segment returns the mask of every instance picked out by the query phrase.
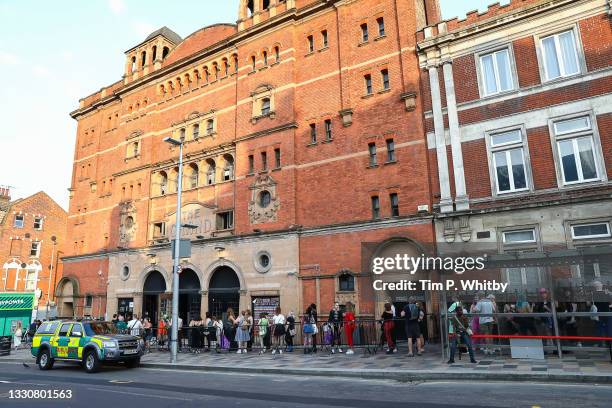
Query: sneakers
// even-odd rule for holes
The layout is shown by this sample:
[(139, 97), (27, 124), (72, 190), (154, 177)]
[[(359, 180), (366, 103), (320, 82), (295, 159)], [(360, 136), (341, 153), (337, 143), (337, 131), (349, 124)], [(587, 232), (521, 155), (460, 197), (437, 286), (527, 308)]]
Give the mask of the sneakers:
[(283, 354), (283, 350), (281, 350), (283, 349), (279, 350), (279, 354)]
[(343, 353), (343, 352), (342, 348), (339, 347), (338, 349), (339, 353)]
[(473, 364), (477, 364), (477, 361), (475, 359), (471, 359), (470, 362)]
[(394, 348), (392, 352), (394, 353), (398, 353), (398, 349), (396, 348)]
[(241, 348), (240, 350), (239, 348), (236, 353), (239, 354), (243, 353), (242, 352)]
[(414, 354), (412, 353), (408, 353), (408, 357), (414, 357)]
[(243, 349), (243, 354), (247, 354), (247, 349)]
[(393, 350), (389, 350), (385, 352), (387, 353), (386, 354), (390, 355), (394, 354)]
[(273, 349), (271, 354), (274, 354), (272, 355), (276, 354), (276, 349)]
[(418, 356), (421, 356), (422, 355), (422, 351), (419, 350), (417, 353)]
[(454, 359), (450, 359), (447, 363), (448, 364), (454, 364), (455, 362), (455, 360)]
[(353, 355), (354, 353), (355, 352), (351, 349), (348, 349), (346, 353), (348, 355)]
[(333, 347), (331, 350), (331, 354), (335, 354), (335, 350)]

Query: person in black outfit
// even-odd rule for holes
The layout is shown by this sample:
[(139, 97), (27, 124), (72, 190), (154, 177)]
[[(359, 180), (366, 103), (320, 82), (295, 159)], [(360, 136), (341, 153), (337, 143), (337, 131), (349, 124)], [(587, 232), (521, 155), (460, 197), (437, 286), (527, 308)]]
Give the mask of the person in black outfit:
[(293, 340), (296, 333), (295, 326), (295, 316), (293, 311), (290, 311), (290, 312), (286, 319), (287, 323), (287, 328), (285, 338), (286, 343), (287, 347), (287, 352), (293, 352), (294, 345)]
[[(310, 305), (311, 310), (311, 314), (315, 322), (315, 326), (319, 327), (318, 326), (318, 320), (317, 307), (314, 303)], [(312, 335), (312, 350), (315, 354), (317, 351), (317, 334)]]
[(331, 353), (334, 354), (335, 352), (335, 347), (337, 346), (339, 352), (342, 353), (343, 351), (341, 347), (341, 330), (343, 325), (343, 321), (344, 317), (338, 302), (336, 302), (333, 307), (329, 314), (328, 321), (331, 325), (333, 332), (333, 339), (331, 347)]

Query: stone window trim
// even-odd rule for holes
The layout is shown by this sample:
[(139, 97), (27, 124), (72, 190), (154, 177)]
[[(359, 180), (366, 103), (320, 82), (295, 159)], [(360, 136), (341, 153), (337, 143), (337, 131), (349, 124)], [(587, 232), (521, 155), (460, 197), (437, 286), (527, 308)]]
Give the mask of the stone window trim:
[[(273, 259), (269, 251), (265, 250), (260, 250), (254, 255), (253, 260), (253, 264), (256, 271), (261, 274), (265, 274), (271, 270), (273, 262)], [(268, 261), (267, 265), (264, 265), (265, 261), (264, 259), (266, 256)]]
[(131, 269), (127, 263), (124, 263), (121, 267), (120, 275), (120, 279), (123, 281), (127, 281), (129, 279), (130, 275)]
[[(181, 129), (185, 129), (185, 143), (195, 142), (206, 137), (213, 137), (218, 133), (216, 109), (211, 109), (209, 112), (203, 112), (195, 111), (188, 115), (185, 120), (172, 123), (172, 128), (173, 138), (180, 139)], [(209, 120), (213, 120), (213, 133), (207, 133), (207, 123)], [(198, 133), (196, 138), (193, 134), (194, 128), (197, 123), (198, 127)], [(170, 146), (170, 150), (176, 147)]]
[[(502, 198), (527, 195), (531, 194), (534, 190), (533, 174), (532, 173), (530, 153), (526, 128), (524, 124), (491, 130), (485, 133), (485, 141), (487, 152), (487, 158), (491, 190), (493, 198), (504, 197)], [(526, 189), (504, 192), (499, 192), (495, 166), (493, 157), (496, 152), (522, 148), (525, 170), (525, 176), (527, 185)], [(515, 131), (520, 132), (522, 141), (496, 147), (491, 147), (491, 137), (499, 134), (508, 133)]]
[[(274, 88), (269, 84), (259, 86), (256, 90), (251, 93), (252, 105), (252, 116), (251, 120), (252, 124), (256, 124), (260, 120), (266, 117), (272, 119), (276, 118), (275, 107)], [(262, 114), (262, 104), (265, 99), (269, 99), (269, 112), (265, 114)]]
[[(334, 278), (336, 289), (336, 293), (359, 293), (358, 280), (358, 274), (348, 269), (340, 269), (335, 275), (335, 280)], [(348, 290), (341, 290), (340, 279), (346, 276), (350, 276), (353, 280), (353, 288)]]
[[(559, 189), (567, 190), (600, 184), (608, 182), (607, 171), (605, 164), (600, 134), (598, 128), (597, 115), (591, 110), (553, 117), (548, 119), (548, 126), (551, 145), (555, 165), (555, 169), (557, 180), (557, 185)], [(590, 180), (572, 183), (565, 183), (563, 175), (559, 151), (557, 142), (561, 140), (570, 139), (590, 135), (592, 138), (595, 162), (598, 175), (598, 180)], [(555, 123), (571, 119), (580, 118), (587, 117), (590, 123), (590, 129), (557, 135), (555, 131)]]
[[(515, 225), (504, 227), (497, 227), (497, 236), (498, 250), (500, 254), (522, 251), (530, 251), (537, 250), (541, 251), (543, 247), (541, 236), (540, 224), (526, 224), (524, 225)], [(532, 229), (534, 233), (535, 242), (509, 243), (504, 242), (504, 235), (508, 233), (524, 231), (527, 231)]]
[[(612, 217), (597, 217), (595, 218), (584, 218), (565, 220), (564, 225), (565, 232), (568, 249), (573, 249), (585, 246), (590, 246), (594, 244), (601, 244), (612, 243)], [(579, 226), (593, 225), (595, 224), (607, 224), (607, 229), (608, 233), (607, 236), (577, 237), (575, 236), (573, 228)]]
[[(480, 50), (474, 54), (474, 59), (479, 95), (480, 99), (494, 98), (506, 94), (515, 92), (520, 88), (513, 43), (508, 43), (510, 44), (498, 45)], [(484, 76), (481, 58), (494, 53), (507, 50), (510, 64), (510, 71), (512, 83), (512, 88), (508, 90), (491, 93), (486, 92), (484, 81)]]
[[(578, 22), (560, 28), (558, 27), (545, 31), (533, 35), (541, 83), (545, 84), (562, 81), (582, 75), (588, 72), (581, 35)], [(550, 36), (566, 32), (571, 30), (573, 32), (578, 62), (579, 71), (577, 73), (570, 75), (562, 75), (559, 77), (551, 79), (547, 79), (547, 73), (545, 67), (545, 61), (543, 49), (542, 40)]]

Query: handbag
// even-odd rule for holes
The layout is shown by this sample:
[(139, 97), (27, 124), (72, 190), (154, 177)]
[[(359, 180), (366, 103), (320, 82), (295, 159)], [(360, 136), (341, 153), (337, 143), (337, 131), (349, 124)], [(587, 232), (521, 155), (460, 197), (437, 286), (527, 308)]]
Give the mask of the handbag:
[(311, 324), (308, 324), (304, 325), (304, 333), (307, 334), (311, 334), (315, 333), (314, 331), (316, 327), (315, 325)]
[(296, 329), (291, 329), (289, 330), (289, 334), (292, 338), (293, 337), (296, 335)]

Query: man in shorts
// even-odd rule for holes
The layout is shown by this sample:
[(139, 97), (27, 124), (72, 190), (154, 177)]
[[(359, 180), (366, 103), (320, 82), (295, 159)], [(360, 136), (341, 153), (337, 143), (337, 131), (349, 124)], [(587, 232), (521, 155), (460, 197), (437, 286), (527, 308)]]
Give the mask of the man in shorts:
[(401, 312), (401, 316), (405, 318), (405, 326), (408, 343), (408, 357), (414, 357), (413, 348), (413, 340), (416, 339), (417, 345), (417, 353), (420, 357), (422, 353), (422, 346), (420, 338), (421, 334), (419, 325), (420, 309), (416, 303), (416, 299), (412, 296), (411, 296), (408, 303)]

